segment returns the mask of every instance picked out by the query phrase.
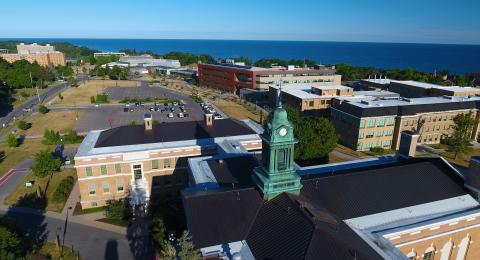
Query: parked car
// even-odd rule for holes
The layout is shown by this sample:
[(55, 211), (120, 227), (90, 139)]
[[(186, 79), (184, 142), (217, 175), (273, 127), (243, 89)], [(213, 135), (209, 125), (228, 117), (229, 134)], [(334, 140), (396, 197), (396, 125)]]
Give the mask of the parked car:
[(182, 113), (178, 113), (178, 117), (181, 118), (185, 117), (184, 116), (184, 114)]
[(222, 116), (220, 115), (214, 115), (214, 119), (218, 120), (216, 119), (222, 119)]
[(125, 112), (129, 112), (129, 108), (127, 107), (126, 107), (122, 110)]
[(148, 110), (153, 111), (155, 110), (154, 107), (149, 107), (151, 108)]
[(184, 113), (184, 117), (189, 117), (189, 114), (188, 113)]
[(168, 116), (168, 118), (173, 118), (174, 117), (173, 113), (169, 113)]

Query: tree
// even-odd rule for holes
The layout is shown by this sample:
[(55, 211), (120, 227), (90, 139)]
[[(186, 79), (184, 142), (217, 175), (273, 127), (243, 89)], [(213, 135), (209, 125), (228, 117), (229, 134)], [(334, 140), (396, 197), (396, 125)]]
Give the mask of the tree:
[(163, 219), (159, 217), (155, 217), (157, 218), (154, 218), (150, 226), (150, 235), (154, 243), (155, 248), (159, 251), (163, 250), (165, 246), (166, 228)]
[(44, 137), (43, 141), (41, 141), (45, 144), (49, 145), (56, 144), (60, 144), (61, 142), (61, 137), (59, 133), (60, 132), (54, 132), (56, 131), (52, 130), (45, 129), (43, 137)]
[(450, 146), (450, 150), (455, 153), (455, 160), (459, 154), (466, 154), (471, 152), (472, 148), (470, 147), (470, 143), (472, 140), (472, 133), (475, 122), (472, 112), (470, 112), (466, 114), (459, 114), (453, 118), (453, 122), (454, 120), (453, 132), (452, 136), (448, 140), (448, 145)]
[(27, 130), (27, 129), (31, 128), (31, 123), (28, 123), (23, 120), (20, 120), (17, 125), (19, 129), (23, 130)]
[(323, 159), (328, 160), (328, 154), (337, 146), (338, 138), (334, 127), (326, 118), (317, 118), (313, 119), (305, 119), (301, 121), (301, 124), (297, 125), (294, 131), (299, 142), (298, 143), (295, 150), (295, 158), (300, 161), (314, 161), (318, 159)]
[(49, 110), (46, 106), (42, 105), (40, 105), (38, 109), (38, 110), (41, 114), (45, 114), (49, 112)]
[(166, 260), (175, 260), (177, 259), (176, 254), (176, 250), (174, 246), (169, 242), (168, 241), (164, 241), (164, 248), (160, 251), (161, 259)]
[(17, 137), (12, 133), (9, 133), (6, 138), (7, 143), (9, 147), (17, 147), (19, 144)]
[(60, 170), (61, 162), (59, 159), (54, 157), (51, 152), (47, 149), (46, 149), (39, 152), (35, 155), (35, 158), (33, 163), (31, 167), (31, 169), (34, 175), (40, 178), (42, 178), (52, 174)]
[(108, 200), (106, 204), (105, 214), (107, 218), (115, 220), (124, 221), (128, 221), (131, 219), (132, 215), (132, 209), (131, 211), (129, 200), (124, 198), (125, 199), (112, 200)]
[(78, 135), (76, 131), (72, 129), (71, 128), (63, 138), (65, 143), (73, 144), (79, 142), (81, 139)]
[(11, 231), (5, 227), (4, 226), (0, 226), (0, 259), (17, 259), (20, 255), (19, 249), (21, 241), (17, 234)]
[(184, 231), (182, 235), (178, 240), (178, 246), (180, 247), (179, 258), (183, 260), (195, 260), (202, 259), (200, 251), (194, 247), (193, 243), (191, 242), (191, 238), (188, 232), (189, 231)]

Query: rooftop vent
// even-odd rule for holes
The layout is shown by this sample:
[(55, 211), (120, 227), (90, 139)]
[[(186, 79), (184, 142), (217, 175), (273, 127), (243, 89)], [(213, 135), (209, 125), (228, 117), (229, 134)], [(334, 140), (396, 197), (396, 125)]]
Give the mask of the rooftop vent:
[(145, 114), (144, 116), (144, 120), (145, 130), (152, 130), (153, 126), (152, 125), (152, 115), (150, 114)]
[(366, 100), (361, 100), (361, 104), (370, 105), (370, 102)]

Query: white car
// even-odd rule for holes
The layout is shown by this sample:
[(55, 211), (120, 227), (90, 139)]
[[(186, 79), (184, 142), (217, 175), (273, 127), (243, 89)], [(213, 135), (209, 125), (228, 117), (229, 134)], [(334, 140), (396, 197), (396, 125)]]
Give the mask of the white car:
[(178, 113), (178, 117), (181, 118), (185, 117), (184, 116), (183, 113)]
[(169, 113), (168, 116), (168, 118), (173, 118), (174, 117), (173, 113)]
[(214, 118), (215, 120), (220, 119), (222, 119), (222, 116), (220, 115), (215, 115)]

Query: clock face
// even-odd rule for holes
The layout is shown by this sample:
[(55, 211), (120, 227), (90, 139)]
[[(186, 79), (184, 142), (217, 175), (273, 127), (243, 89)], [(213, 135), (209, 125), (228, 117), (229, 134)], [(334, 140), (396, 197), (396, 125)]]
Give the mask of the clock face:
[(279, 135), (283, 137), (284, 136), (287, 134), (287, 129), (283, 127), (279, 129)]

